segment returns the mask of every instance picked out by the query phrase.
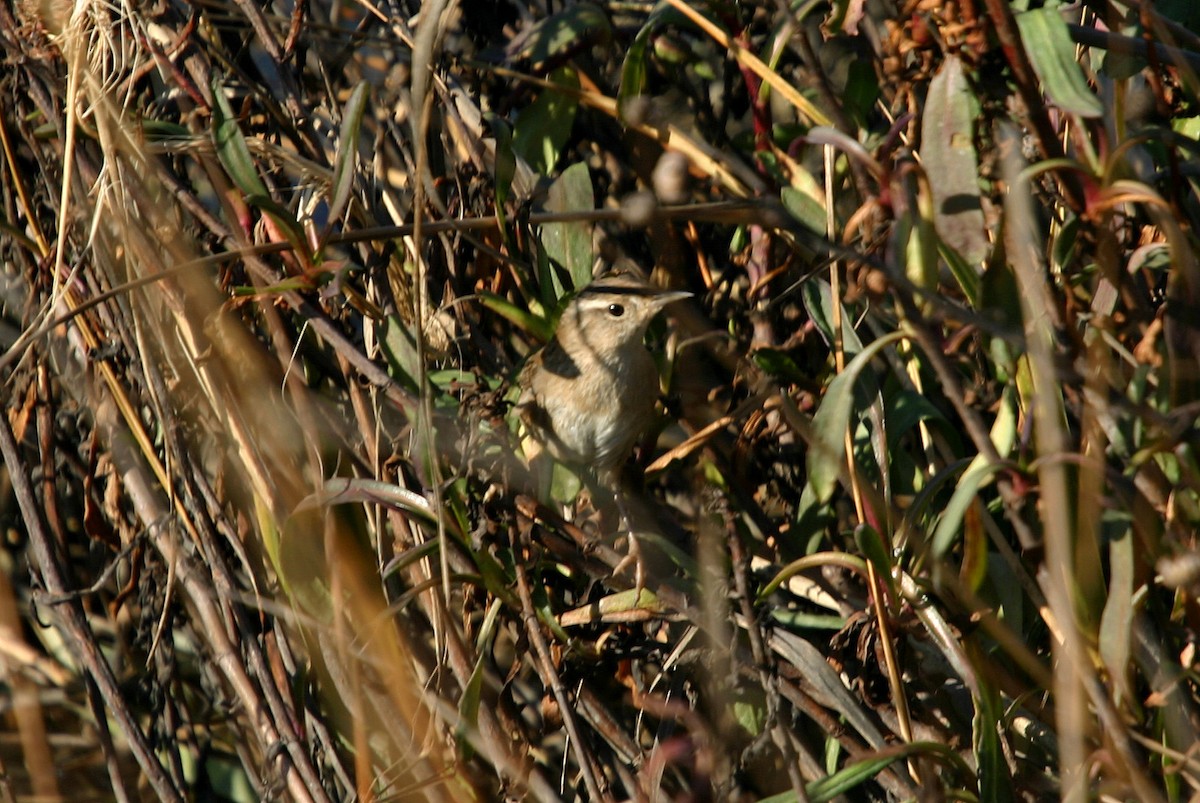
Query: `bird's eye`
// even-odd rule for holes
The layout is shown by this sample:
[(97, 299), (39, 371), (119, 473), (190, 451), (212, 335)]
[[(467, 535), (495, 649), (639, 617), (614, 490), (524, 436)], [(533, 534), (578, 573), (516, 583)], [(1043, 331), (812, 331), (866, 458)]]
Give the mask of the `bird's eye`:
[(608, 306), (608, 311), (611, 316), (615, 317), (619, 317), (623, 315), (625, 311), (624, 306), (615, 303)]

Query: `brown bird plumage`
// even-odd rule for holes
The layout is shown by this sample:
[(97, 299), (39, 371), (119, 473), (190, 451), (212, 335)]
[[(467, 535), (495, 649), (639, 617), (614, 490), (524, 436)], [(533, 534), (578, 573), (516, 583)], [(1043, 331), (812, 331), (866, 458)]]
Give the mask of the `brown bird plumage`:
[(594, 470), (599, 478), (614, 473), (623, 463), (652, 422), (659, 388), (657, 368), (643, 341), (649, 322), (660, 309), (691, 294), (659, 290), (633, 275), (614, 275), (594, 280), (572, 300), (562, 314), (552, 339), (528, 360), (518, 379), (522, 391), (516, 408), (533, 435), (559, 462)]

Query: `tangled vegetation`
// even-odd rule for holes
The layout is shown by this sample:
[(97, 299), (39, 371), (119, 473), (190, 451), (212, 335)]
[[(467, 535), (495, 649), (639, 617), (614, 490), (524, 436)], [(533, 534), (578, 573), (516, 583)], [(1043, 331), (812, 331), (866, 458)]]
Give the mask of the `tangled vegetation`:
[[(0, 797), (6, 800), (834, 800), (1188, 800), (1200, 795), (1200, 688), (1195, 670), (1200, 616), (1200, 280), (1195, 223), (1200, 222), (1200, 10), (1188, 0), (663, 0), (475, 0), (112, 2), (0, 2), (0, 373), (1, 671)], [(533, 471), (514, 404), (522, 362), (552, 334), (558, 312), (598, 268), (631, 263), (661, 286), (692, 292), (650, 331), (663, 382), (658, 421), (626, 468), (623, 495), (637, 514), (614, 516), (605, 490), (564, 466)], [(639, 588), (625, 559), (630, 521), (647, 576)]]

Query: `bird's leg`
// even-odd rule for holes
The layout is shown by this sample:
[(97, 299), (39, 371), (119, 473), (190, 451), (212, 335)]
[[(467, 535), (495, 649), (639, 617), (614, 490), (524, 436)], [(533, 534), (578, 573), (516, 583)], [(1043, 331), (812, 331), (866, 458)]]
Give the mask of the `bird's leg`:
[(635, 605), (641, 602), (642, 592), (646, 587), (646, 564), (640, 548), (640, 541), (637, 534), (638, 522), (645, 520), (644, 512), (644, 506), (640, 506), (636, 493), (627, 495), (628, 488), (622, 481), (620, 468), (597, 478), (600, 484), (611, 492), (618, 516), (617, 533), (626, 533), (627, 547), (626, 554), (613, 569), (611, 577), (620, 576), (632, 564), (634, 568)]
[(613, 576), (618, 575), (626, 569), (631, 562), (634, 566), (635, 594), (635, 604), (640, 601), (642, 592), (645, 587), (645, 565), (641, 555), (640, 544), (631, 518), (628, 513), (621, 490), (617, 488), (614, 494), (616, 505), (618, 509), (619, 526), (627, 535), (627, 551), (626, 555), (613, 570)]

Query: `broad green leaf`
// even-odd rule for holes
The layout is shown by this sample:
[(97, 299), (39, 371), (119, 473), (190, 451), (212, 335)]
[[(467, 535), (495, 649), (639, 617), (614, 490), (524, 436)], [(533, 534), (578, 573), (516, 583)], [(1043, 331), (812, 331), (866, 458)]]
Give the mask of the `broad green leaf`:
[(559, 60), (586, 45), (604, 45), (612, 40), (612, 26), (603, 10), (592, 3), (582, 2), (567, 5), (563, 10), (539, 21), (517, 39), (509, 49), (509, 58), (516, 60), (528, 59), (535, 70), (552, 60)]
[(685, 19), (682, 14), (665, 2), (660, 2), (653, 10), (627, 50), (622, 64), (621, 79), (617, 95), (620, 120), (627, 120), (631, 100), (645, 95), (647, 83), (647, 50), (653, 34), (657, 28), (669, 22), (681, 22)]
[(992, 442), (998, 455), (1004, 458), (1008, 457), (1016, 445), (1019, 427), (1016, 391), (1011, 385), (1005, 385), (999, 402), (997, 414), (989, 433)]
[(1171, 126), (1174, 131), (1190, 138), (1200, 140), (1200, 117), (1192, 116), (1194, 117), (1179, 117), (1172, 120)]
[(843, 629), (848, 621), (845, 617), (829, 614), (817, 614), (805, 613), (801, 611), (770, 606), (767, 610), (770, 619), (783, 627), (794, 630), (824, 630), (837, 631)]
[(473, 751), (468, 734), (477, 729), (479, 708), (482, 695), (482, 688), (490, 647), (496, 631), (496, 623), (503, 606), (501, 599), (494, 599), (488, 609), (476, 641), (476, 652), (477, 658), (467, 685), (459, 702), (459, 720), (456, 724), (456, 738), (468, 759)]
[(246, 202), (250, 205), (257, 208), (270, 217), (276, 226), (282, 233), (297, 255), (305, 259), (308, 264), (312, 262), (311, 250), (303, 227), (291, 211), (287, 209), (266, 195), (247, 195)]
[(781, 201), (788, 212), (810, 230), (819, 232), (826, 229), (826, 212), (822, 205), (809, 194), (792, 187), (784, 187), (781, 191)]
[(989, 555), (989, 541), (983, 519), (983, 504), (968, 505), (963, 518), (961, 561), (959, 568), (960, 583), (975, 594), (987, 579)]
[(903, 390), (888, 396), (885, 409), (889, 439), (889, 449), (894, 451), (905, 434), (911, 431), (921, 422), (936, 423), (952, 445), (958, 446), (958, 432), (951, 426), (942, 413), (926, 396), (911, 390)]
[(409, 548), (392, 558), (384, 567), (381, 574), (385, 579), (390, 577), (419, 561), (429, 558), (437, 554), (440, 543), (436, 540), (431, 540), (422, 544)]
[[(977, 768), (980, 800), (998, 803), (1009, 803), (1014, 800), (1012, 780), (999, 735), (1002, 724), (1002, 703), (994, 689), (985, 681), (980, 678), (980, 696), (973, 699), (975, 712), (972, 723), (972, 738)], [(976, 652), (975, 661), (980, 662), (988, 660)]]
[(1058, 274), (1068, 270), (1076, 254), (1081, 225), (1078, 217), (1070, 215), (1062, 226), (1052, 233), (1053, 237), (1050, 251), (1051, 259), (1051, 270)]
[(195, 139), (195, 134), (185, 126), (168, 120), (158, 120), (146, 118), (141, 121), (142, 131), (147, 140), (153, 142), (188, 141)]
[[(934, 204), (929, 179), (916, 169), (901, 175), (893, 185), (893, 192), (903, 198), (903, 214), (897, 218), (892, 237), (897, 251), (903, 254), (905, 275), (912, 284), (930, 294), (938, 292), (937, 236), (934, 224)], [(924, 294), (918, 294), (917, 301), (921, 307), (928, 306)]]
[(212, 93), (215, 103), (212, 109), (213, 121), (213, 137), (218, 157), (228, 174), (245, 195), (267, 197), (268, 192), (259, 175), (257, 169), (228, 100), (220, 83), (214, 78)]
[(1099, 635), (1099, 651), (1114, 687), (1115, 701), (1120, 705), (1136, 704), (1135, 692), (1130, 682), (1133, 631), (1136, 560), (1134, 549), (1134, 538), (1128, 514), (1115, 515), (1108, 511), (1105, 524), (1116, 524), (1122, 531), (1119, 536), (1106, 539), (1109, 547), (1109, 583), (1107, 599), (1101, 617)]
[[(830, 287), (827, 281), (815, 278), (803, 283), (801, 291), (806, 310), (826, 343), (831, 348), (834, 342), (833, 315), (833, 304)], [(848, 357), (852, 357), (862, 350), (862, 344), (851, 323), (852, 319), (843, 307), (841, 311), (843, 350)]]
[[(571, 133), (578, 109), (578, 101), (572, 96), (549, 87), (544, 89), (535, 101), (519, 113), (514, 126), (513, 151), (530, 165), (537, 174), (544, 176), (552, 172)], [(574, 70), (564, 67), (554, 71), (549, 78), (552, 83), (572, 90), (579, 89), (579, 79)]]
[(278, 550), (279, 579), (293, 604), (306, 614), (319, 622), (328, 624), (337, 610), (330, 583), (330, 573), (322, 535), (327, 524), (327, 517), (340, 515), (337, 507), (323, 509), (313, 508), (297, 510), (288, 516), (281, 529)]
[(842, 95), (843, 106), (847, 114), (862, 125), (869, 119), (881, 92), (881, 87), (874, 65), (868, 59), (854, 59), (848, 64), (845, 89)]
[(967, 262), (958, 252), (948, 246), (939, 239), (938, 246), (938, 254), (946, 263), (963, 292), (969, 304), (973, 306), (978, 306), (980, 289), (980, 268)]
[(1065, 22), (1056, 7), (1044, 7), (1018, 14), (1016, 18), (1024, 47), (1049, 99), (1063, 111), (1090, 118), (1101, 117), (1104, 107), (1091, 90), (1076, 59), (1076, 47), (1071, 38)]
[[(1015, 334), (1021, 331), (1020, 298), (1015, 276), (1004, 260), (997, 260), (988, 265), (981, 278), (977, 308), (999, 325), (1005, 327)], [(1001, 337), (991, 337), (988, 344), (993, 368), (999, 381), (1007, 383), (1017, 370), (1018, 347)]]
[[(1147, 67), (1147, 61), (1145, 57), (1129, 51), (1092, 48), (1090, 52), (1090, 61), (1093, 66), (1099, 62), (1099, 69), (1104, 76), (1115, 81), (1124, 81), (1138, 74)], [(1112, 33), (1140, 39), (1145, 31), (1139, 24), (1129, 24), (1129, 17), (1126, 22), (1113, 28)], [(1189, 3), (1195, 0), (1184, 0)], [(1156, 12), (1159, 7), (1156, 2)]]
[(979, 488), (991, 480), (997, 471), (1011, 467), (1007, 462), (990, 465), (984, 464), (967, 471), (963, 476), (949, 502), (946, 506), (932, 538), (932, 551), (935, 558), (942, 558), (949, 552), (961, 528), (967, 509), (978, 497)]
[[(960, 774), (970, 777), (970, 767), (947, 745), (931, 742), (912, 742), (907, 744), (878, 751), (868, 757), (850, 764), (833, 774), (816, 780), (805, 785), (805, 793), (810, 803), (824, 803), (847, 793), (875, 776), (896, 761), (916, 756), (927, 756), (957, 769)], [(759, 803), (791, 803), (798, 800), (795, 791), (788, 791), (783, 793), (760, 799)]]
[(419, 363), (415, 340), (408, 326), (393, 314), (377, 325), (381, 331), (378, 339), (384, 356), (388, 363), (390, 376), (408, 390), (415, 393), (418, 386), (416, 377), (420, 376)]
[(1194, 34), (1200, 34), (1200, 6), (1192, 0), (1155, 0), (1153, 7), (1154, 12), (1188, 29)]
[[(216, 749), (204, 750), (204, 759), (201, 766), (206, 780), (205, 786), (214, 799), (229, 801), (233, 803), (250, 803), (261, 799), (254, 786), (247, 776), (247, 772), (241, 761), (233, 754)], [(191, 751), (183, 750), (179, 753), (190, 755)]]
[(757, 702), (752, 702), (744, 700), (735, 700), (732, 707), (735, 719), (749, 735), (756, 737), (761, 734), (765, 725), (767, 713), (761, 701)]
[(785, 351), (777, 349), (764, 347), (755, 350), (750, 356), (758, 367), (776, 379), (782, 382), (793, 383), (803, 381), (806, 377), (805, 373), (791, 356)]
[(979, 170), (974, 143), (973, 131), (978, 104), (964, 73), (962, 64), (957, 56), (948, 56), (930, 83), (922, 119), (921, 159), (930, 181), (934, 204), (934, 223), (942, 242), (977, 270), (990, 250), (979, 187)]
[(566, 302), (566, 298), (569, 294), (558, 272), (554, 268), (548, 255), (544, 248), (540, 247), (533, 248), (535, 261), (534, 268), (536, 279), (537, 298), (529, 300), (532, 308), (532, 304), (536, 303), (540, 309), (547, 310), (547, 316), (552, 324), (556, 324)]
[(896, 593), (895, 580), (892, 573), (890, 551), (880, 535), (874, 528), (866, 524), (860, 524), (855, 530), (854, 534), (857, 547), (869, 562), (874, 566), (876, 574), (887, 586), (892, 599), (896, 599)]
[(929, 479), (913, 501), (905, 511), (900, 530), (900, 538), (907, 540), (913, 537), (909, 533), (913, 531), (920, 533), (926, 532), (925, 521), (930, 509), (946, 487), (966, 470), (971, 463), (971, 458), (961, 458), (937, 472), (933, 477)]
[(813, 421), (814, 441), (810, 446), (807, 457), (808, 480), (820, 502), (827, 502), (832, 496), (845, 462), (845, 435), (853, 412), (854, 388), (860, 374), (874, 356), (884, 348), (903, 338), (903, 332), (893, 332), (875, 341), (863, 349), (830, 384)]
[(563, 465), (555, 463), (551, 470), (549, 493), (550, 498), (561, 504), (567, 504), (573, 501), (579, 494), (583, 486), (581, 479), (575, 471)]
[(369, 85), (364, 80), (355, 87), (342, 113), (342, 123), (335, 160), (335, 165), (329, 214), (329, 222), (330, 226), (341, 217), (348, 203), (353, 183), (362, 121), (369, 95)]
[(500, 223), (501, 231), (506, 234), (505, 207), (511, 192), (513, 179), (516, 173), (516, 158), (513, 150), (512, 131), (507, 121), (493, 113), (488, 113), (483, 116), (495, 139), (495, 153), (494, 178), (496, 215)]
[(683, 577), (693, 581), (699, 577), (699, 567), (692, 553), (686, 549), (682, 549), (670, 539), (650, 530), (645, 531), (639, 531), (637, 537), (644, 551), (647, 545), (651, 546), (665, 557), (672, 564), (679, 569)]
[(838, 760), (842, 752), (841, 748), (842, 746), (839, 740), (831, 735), (825, 739), (824, 763), (826, 775), (831, 775), (837, 771)]
[(543, 343), (548, 341), (553, 334), (554, 323), (547, 319), (513, 303), (506, 299), (485, 291), (478, 294), (483, 305), (499, 314), (533, 336), (537, 340)]
[[(547, 223), (542, 226), (542, 245), (550, 259), (567, 272), (574, 290), (579, 290), (591, 281), (593, 261), (593, 223), (585, 221), (565, 222)], [(576, 163), (567, 168), (549, 188), (546, 209), (551, 212), (589, 212), (595, 210), (595, 198), (589, 169), (585, 163)], [(561, 287), (556, 287), (557, 295), (562, 296)]]

